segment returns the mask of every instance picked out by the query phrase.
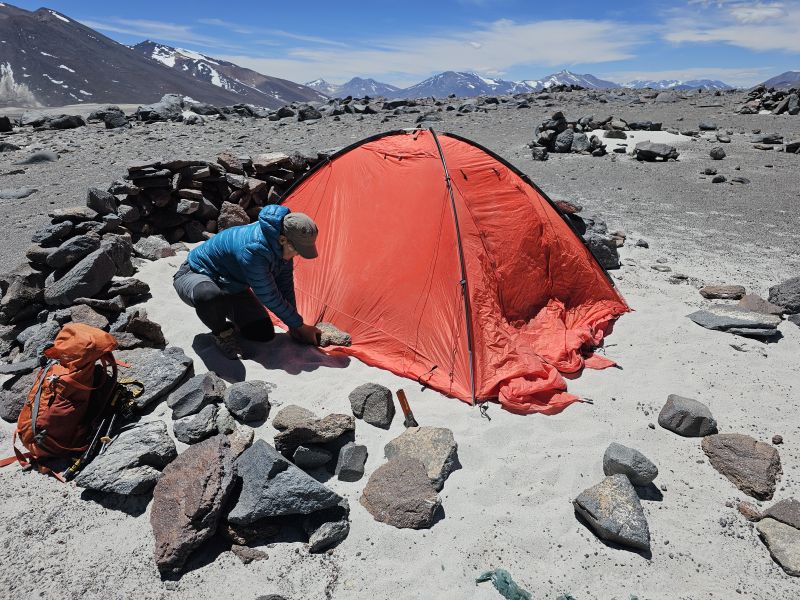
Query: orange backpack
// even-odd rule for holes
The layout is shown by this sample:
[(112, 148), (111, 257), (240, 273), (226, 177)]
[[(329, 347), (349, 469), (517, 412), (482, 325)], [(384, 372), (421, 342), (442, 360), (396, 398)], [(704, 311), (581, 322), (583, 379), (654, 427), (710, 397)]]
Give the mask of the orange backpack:
[[(53, 346), (44, 351), (47, 362), (40, 370), (19, 416), (15, 435), (27, 450), (24, 454), (14, 446), (15, 456), (0, 461), (0, 467), (18, 461), (23, 466), (32, 466), (38, 470), (62, 477), (37, 463), (40, 459), (71, 456), (88, 450), (117, 382), (117, 364), (111, 352), (117, 348), (116, 338), (104, 331), (81, 323), (69, 323), (63, 327), (55, 339)], [(99, 370), (99, 384), (95, 375)], [(101, 368), (95, 369), (98, 362)]]

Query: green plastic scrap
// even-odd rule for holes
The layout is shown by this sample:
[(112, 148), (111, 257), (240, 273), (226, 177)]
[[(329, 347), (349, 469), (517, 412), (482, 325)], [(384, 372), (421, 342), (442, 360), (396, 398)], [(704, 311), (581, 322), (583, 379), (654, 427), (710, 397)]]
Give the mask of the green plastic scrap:
[(532, 600), (531, 594), (518, 586), (514, 581), (509, 572), (503, 569), (499, 568), (482, 573), (476, 580), (476, 584), (482, 582), (491, 581), (494, 586), (502, 596), (508, 600)]

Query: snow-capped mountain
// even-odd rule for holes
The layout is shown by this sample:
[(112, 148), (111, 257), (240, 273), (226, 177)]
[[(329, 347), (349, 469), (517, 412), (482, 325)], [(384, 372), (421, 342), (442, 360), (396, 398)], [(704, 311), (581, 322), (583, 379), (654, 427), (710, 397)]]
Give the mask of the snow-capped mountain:
[(294, 101), (324, 101), (328, 98), (316, 90), (287, 80), (263, 75), (250, 69), (239, 66), (233, 63), (210, 57), (193, 51), (157, 43), (147, 39), (131, 48), (142, 55), (155, 60), (170, 68), (189, 75), (198, 80), (203, 81), (236, 94), (239, 98), (238, 102), (244, 102), (272, 108), (276, 108)]
[(624, 84), (624, 87), (640, 89), (643, 88), (649, 88), (657, 90), (668, 90), (666, 89), (681, 90), (699, 89), (708, 90), (724, 90), (733, 89), (733, 87), (721, 81), (715, 80), (704, 79), (681, 81), (683, 80), (634, 80)]
[(319, 79), (306, 83), (305, 85), (329, 97), (337, 97), (341, 98), (349, 96), (357, 97), (372, 96), (392, 97), (401, 89), (396, 86), (379, 82), (371, 78), (365, 79), (356, 77), (341, 85), (330, 84), (323, 79)]
[(102, 103), (147, 103), (156, 101), (167, 93), (178, 93), (218, 105), (237, 103), (236, 94), (170, 69), (159, 63), (133, 52), (127, 47), (56, 11), (44, 8), (31, 12), (0, 2), (0, 106), (58, 106), (83, 102)]
[(437, 97), (445, 97), (451, 94), (458, 96), (476, 96), (484, 94), (502, 94), (511, 93), (515, 83), (497, 79), (487, 78), (471, 72), (461, 72), (447, 71), (433, 76), (419, 83), (396, 92), (397, 97), (416, 98), (432, 96)]
[(559, 85), (569, 85), (578, 86), (589, 89), (609, 89), (621, 87), (619, 84), (609, 81), (600, 79), (590, 74), (576, 74), (567, 70), (563, 70), (557, 73), (549, 75), (542, 79), (538, 80), (524, 80), (518, 83), (524, 84), (529, 87), (533, 91), (541, 91)]
[(788, 71), (767, 80), (761, 84), (769, 88), (783, 88), (787, 89), (800, 87), (800, 71)]

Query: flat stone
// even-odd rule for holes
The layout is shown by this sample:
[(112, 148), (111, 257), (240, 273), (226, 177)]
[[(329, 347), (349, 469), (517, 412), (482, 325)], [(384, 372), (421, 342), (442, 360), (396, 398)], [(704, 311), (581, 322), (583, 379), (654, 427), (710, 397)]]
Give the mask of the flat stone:
[(103, 330), (108, 330), (109, 326), (109, 322), (107, 318), (94, 310), (88, 306), (82, 304), (69, 307), (71, 322), (82, 323)]
[(800, 530), (800, 501), (793, 498), (789, 498), (780, 501), (763, 511), (763, 517), (769, 517)]
[(84, 297), (91, 297), (100, 292), (116, 273), (116, 266), (111, 256), (101, 247), (82, 259), (59, 279), (45, 287), (44, 299), (47, 304), (53, 306), (68, 306), (74, 303), (76, 299)]
[(366, 446), (349, 442), (340, 449), (335, 472), (339, 480), (351, 482), (358, 481), (364, 475), (364, 467), (368, 454)]
[(758, 441), (748, 435), (731, 433), (710, 435), (702, 439), (702, 448), (708, 457), (711, 464), (716, 470), (727, 477), (738, 489), (751, 496), (760, 500), (768, 500), (772, 498), (778, 477), (781, 472), (781, 464), (778, 451), (771, 445)]
[(338, 505), (342, 498), (289, 462), (265, 441), (259, 439), (243, 453), (236, 463), (237, 473), (242, 480), (242, 489), (238, 500), (228, 516), (228, 522), (239, 525), (248, 525), (265, 518), (292, 515), (306, 515)]
[(459, 466), (456, 443), (451, 430), (445, 428), (429, 427), (412, 427), (406, 429), (401, 435), (386, 444), (384, 450), (387, 460), (402, 456), (419, 460), (425, 467), (427, 475), (437, 491), (441, 490), (448, 475)]
[(340, 330), (330, 323), (325, 322), (317, 323), (317, 326), (322, 332), (320, 337), (319, 346), (323, 347), (332, 346), (350, 346), (352, 342), (351, 335)]
[(800, 530), (771, 518), (766, 518), (755, 524), (760, 537), (769, 550), (771, 556), (783, 569), (786, 573), (795, 577), (800, 576)]
[(784, 313), (785, 309), (766, 300), (755, 294), (745, 294), (739, 301), (738, 306), (746, 310), (768, 314), (776, 315), (780, 315)]
[(136, 255), (149, 260), (156, 260), (175, 255), (176, 253), (167, 240), (160, 236), (149, 236), (140, 239), (133, 247)]
[(136, 296), (145, 295), (150, 292), (150, 288), (148, 284), (134, 277), (126, 278), (115, 278), (111, 283), (107, 292), (108, 296), (112, 297), (117, 295), (126, 296)]
[(281, 431), (287, 430), (307, 421), (317, 419), (316, 415), (311, 411), (297, 405), (287, 405), (279, 410), (273, 418), (272, 423), (273, 427)]
[(197, 413), (178, 419), (173, 422), (173, 430), (176, 438), (180, 441), (187, 444), (194, 444), (217, 433), (216, 417), (217, 407), (213, 404), (208, 404)]
[(266, 419), (270, 411), (269, 394), (269, 386), (267, 382), (261, 381), (244, 381), (232, 384), (226, 391), (224, 395), (224, 402), (229, 411), (240, 421), (247, 422)]
[(77, 475), (75, 482), (77, 486), (103, 492), (127, 495), (145, 494), (152, 490), (161, 476), (161, 472), (177, 455), (175, 444), (168, 434), (166, 424), (162, 421), (153, 421), (135, 425), (120, 432), (107, 447), (103, 453), (98, 455)]
[(36, 231), (32, 236), (31, 241), (44, 247), (56, 244), (70, 235), (74, 226), (72, 222), (68, 221), (62, 221), (62, 222), (50, 224)]
[(342, 541), (348, 536), (350, 529), (349, 521), (345, 520), (327, 522), (322, 524), (317, 530), (313, 532), (309, 538), (309, 545), (308, 549), (310, 553), (318, 553), (336, 545)]
[(368, 510), (375, 520), (400, 528), (422, 529), (431, 527), (434, 523), (435, 515), (441, 504), (439, 497), (427, 474), (425, 466), (417, 459), (404, 456), (399, 456), (390, 460), (372, 473), (360, 499), (361, 504)]
[(172, 419), (179, 419), (196, 413), (208, 405), (222, 402), (226, 387), (226, 383), (213, 372), (208, 372), (189, 379), (169, 395), (166, 403), (172, 410)]
[(155, 540), (155, 563), (161, 574), (180, 572), (191, 553), (216, 532), (222, 510), (234, 484), (234, 463), (236, 456), (232, 453), (227, 437), (219, 435), (189, 447), (165, 468), (154, 489), (150, 520)]
[(750, 311), (738, 306), (716, 304), (688, 315), (689, 319), (701, 326), (708, 329), (724, 331), (734, 327), (739, 328), (766, 329), (776, 329), (781, 320), (779, 316)]
[(625, 474), (634, 486), (647, 486), (658, 476), (658, 467), (638, 450), (616, 443), (611, 443), (605, 451), (603, 459), (603, 468), (605, 475)]
[(633, 486), (626, 475), (616, 474), (605, 478), (602, 482), (582, 492), (573, 502), (576, 513), (585, 519), (599, 537), (622, 545), (646, 551), (650, 549), (650, 536), (648, 524), (639, 499)]
[(162, 399), (180, 384), (188, 373), (192, 371), (193, 362), (191, 358), (187, 357), (181, 348), (175, 346), (171, 346), (163, 350), (148, 348), (138, 348), (130, 350), (123, 350), (115, 352), (116, 358), (120, 361), (129, 364), (131, 368), (122, 368), (120, 376), (141, 381), (145, 387), (144, 393), (135, 400), (137, 407), (142, 408)]
[(677, 160), (679, 153), (676, 148), (670, 145), (661, 143), (655, 143), (648, 141), (644, 141), (636, 144), (634, 151), (635, 156), (639, 160), (652, 162), (658, 160), (666, 161), (670, 159)]
[(729, 299), (737, 300), (741, 298), (745, 295), (746, 291), (743, 286), (735, 285), (706, 285), (699, 290), (702, 296), (707, 299)]
[(371, 383), (365, 383), (355, 388), (349, 395), (350, 404), (355, 417), (361, 419), (374, 426), (384, 429), (389, 429), (395, 415), (395, 407), (391, 390), (379, 384)]
[(73, 237), (65, 241), (49, 255), (46, 260), (46, 264), (52, 269), (64, 269), (73, 265), (86, 256), (100, 247), (101, 242), (100, 237), (96, 234), (86, 234)]
[(702, 437), (717, 432), (717, 423), (707, 406), (699, 401), (674, 394), (670, 394), (658, 417), (659, 426), (685, 437)]
[(798, 276), (784, 281), (770, 288), (768, 298), (769, 302), (784, 308), (787, 313), (800, 313), (800, 276)]
[(276, 448), (279, 452), (289, 455), (293, 454), (294, 450), (301, 445), (313, 444), (330, 442), (347, 433), (355, 430), (354, 418), (350, 415), (336, 414), (330, 414), (320, 419), (311, 419), (295, 423), (290, 427), (276, 435), (274, 439)]
[(295, 465), (304, 470), (318, 468), (323, 466), (330, 462), (333, 456), (331, 452), (324, 448), (316, 446), (299, 446), (294, 452), (292, 459)]

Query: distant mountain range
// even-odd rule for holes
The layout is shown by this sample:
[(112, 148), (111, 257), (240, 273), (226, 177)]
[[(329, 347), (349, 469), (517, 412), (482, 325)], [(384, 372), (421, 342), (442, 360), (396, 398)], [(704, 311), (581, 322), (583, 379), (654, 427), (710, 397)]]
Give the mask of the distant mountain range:
[(241, 67), (233, 63), (214, 58), (189, 50), (169, 46), (148, 40), (132, 46), (133, 50), (146, 57), (153, 59), (178, 72), (185, 73), (198, 80), (203, 81), (232, 92), (240, 96), (238, 101), (276, 109), (294, 101), (325, 101), (328, 97), (311, 88), (283, 79), (266, 76), (247, 68)]
[(395, 98), (444, 97), (453, 94), (461, 96), (494, 95), (541, 92), (562, 85), (579, 86), (586, 89), (610, 89), (622, 87), (685, 90), (694, 89), (717, 90), (734, 89), (721, 81), (707, 79), (686, 81), (674, 80), (636, 80), (623, 85), (611, 81), (600, 79), (590, 74), (576, 74), (567, 70), (563, 70), (540, 79), (534, 80), (509, 81), (497, 78), (488, 78), (472, 72), (445, 71), (409, 87), (402, 89), (370, 79), (355, 78), (342, 85), (335, 85), (320, 79), (304, 84), (328, 96), (344, 97), (350, 95), (358, 98), (365, 95)]
[(777, 88), (783, 88), (787, 89), (791, 88), (800, 87), (800, 71), (787, 71), (763, 82), (763, 85), (770, 89), (772, 87)]
[(642, 89), (643, 88), (651, 88), (657, 90), (680, 90), (701, 89), (709, 91), (735, 89), (722, 81), (705, 79), (683, 81), (681, 80), (634, 80), (627, 83), (622, 87)]

